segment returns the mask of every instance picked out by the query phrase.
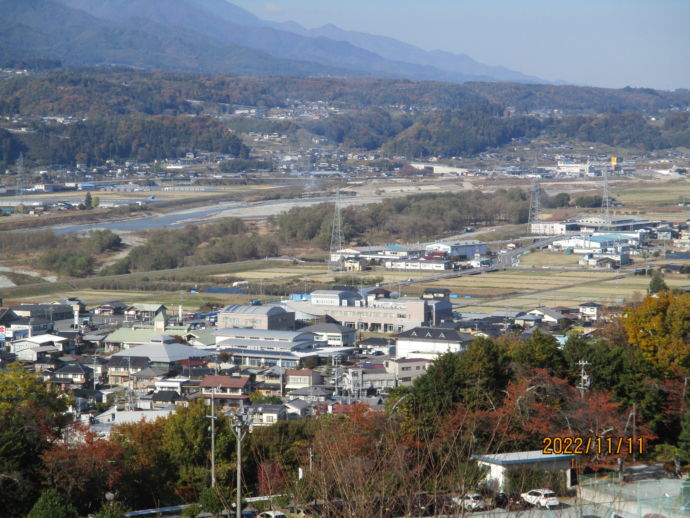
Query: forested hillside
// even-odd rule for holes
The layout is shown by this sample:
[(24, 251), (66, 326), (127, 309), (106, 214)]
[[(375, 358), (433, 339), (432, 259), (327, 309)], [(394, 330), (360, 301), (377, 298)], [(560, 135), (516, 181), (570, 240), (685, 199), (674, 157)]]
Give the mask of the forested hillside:
[[(482, 83), (455, 84), (374, 79), (259, 78), (121, 70), (95, 70), (44, 72), (29, 76), (0, 79), (0, 113), (6, 119), (0, 126), (0, 162), (12, 165), (22, 151), (30, 164), (96, 164), (108, 159), (150, 160), (176, 157), (193, 150), (214, 151), (244, 158), (250, 153), (237, 136), (252, 131), (280, 131), (292, 136), (303, 130), (324, 138), (346, 150), (378, 150), (387, 155), (409, 158), (436, 156), (470, 156), (511, 143), (512, 139), (542, 136), (554, 139), (604, 144), (642, 150), (690, 146), (690, 120), (686, 109), (690, 104), (690, 93), (627, 88), (622, 90), (534, 85)], [(293, 110), (295, 114), (312, 102), (328, 108), (327, 116), (272, 119), (260, 118), (269, 109)], [(251, 107), (259, 111), (255, 118), (225, 117), (239, 107)], [(44, 117), (72, 117), (68, 125), (50, 123)], [(13, 116), (23, 129), (8, 134)]]

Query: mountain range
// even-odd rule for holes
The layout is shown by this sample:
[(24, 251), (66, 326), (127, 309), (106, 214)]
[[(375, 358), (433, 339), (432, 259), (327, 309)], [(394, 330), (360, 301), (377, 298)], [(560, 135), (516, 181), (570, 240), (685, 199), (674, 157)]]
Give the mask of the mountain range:
[(439, 51), (427, 51), (391, 38), (346, 30), (331, 25), (309, 30), (293, 22), (277, 23), (263, 20), (246, 10), (223, 0), (0, 0), (0, 64), (18, 60), (58, 59), (65, 67), (103, 65), (124, 65), (144, 68), (261, 76), (372, 77), (443, 81), (461, 83), (471, 81), (505, 81), (529, 83), (545, 83), (539, 79), (505, 68), (484, 65), (465, 55)]

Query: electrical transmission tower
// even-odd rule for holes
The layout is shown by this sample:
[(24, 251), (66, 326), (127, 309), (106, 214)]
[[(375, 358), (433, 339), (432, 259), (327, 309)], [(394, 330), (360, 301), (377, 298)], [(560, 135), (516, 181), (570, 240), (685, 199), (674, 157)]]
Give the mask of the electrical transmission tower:
[(532, 223), (537, 223), (541, 221), (541, 217), (540, 198), (541, 192), (539, 180), (539, 176), (535, 176), (532, 181), (531, 187), (530, 198), (530, 202), (529, 217), (528, 221), (531, 227)]
[(608, 167), (604, 167), (603, 174), (603, 184), (602, 205), (603, 219), (606, 226), (610, 227), (611, 223), (611, 217), (610, 196), (608, 180)]
[(17, 161), (17, 169), (16, 190), (16, 194), (18, 203), (21, 203), (21, 195), (24, 188), (24, 162), (23, 153), (21, 153)]
[(337, 190), (335, 204), (331, 238), (329, 263), (330, 267), (333, 271), (338, 271), (342, 269), (342, 258), (338, 252), (343, 249), (343, 243), (344, 241), (342, 227), (340, 190)]

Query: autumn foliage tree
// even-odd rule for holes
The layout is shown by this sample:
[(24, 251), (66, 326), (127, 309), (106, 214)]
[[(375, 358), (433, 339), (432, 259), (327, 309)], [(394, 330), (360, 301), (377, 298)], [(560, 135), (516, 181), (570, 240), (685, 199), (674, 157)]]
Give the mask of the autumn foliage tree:
[(91, 432), (76, 427), (62, 439), (53, 443), (41, 456), (46, 484), (50, 487), (59, 487), (82, 515), (98, 511), (105, 500), (105, 494), (115, 488), (122, 474), (123, 450), (118, 444), (107, 440), (99, 439)]
[(629, 309), (622, 319), (631, 344), (641, 352), (644, 357), (654, 367), (665, 373), (669, 373), (680, 370), (686, 373), (690, 368), (690, 349), (687, 344), (690, 340), (690, 294), (686, 293), (675, 294), (667, 290), (663, 290), (653, 296), (648, 296), (636, 307)]
[(0, 516), (23, 516), (29, 509), (33, 501), (37, 498), (41, 480), (41, 455), (61, 434), (67, 420), (63, 413), (66, 408), (65, 402), (55, 393), (49, 390), (38, 376), (27, 372), (20, 364), (13, 364), (0, 372), (0, 496)]

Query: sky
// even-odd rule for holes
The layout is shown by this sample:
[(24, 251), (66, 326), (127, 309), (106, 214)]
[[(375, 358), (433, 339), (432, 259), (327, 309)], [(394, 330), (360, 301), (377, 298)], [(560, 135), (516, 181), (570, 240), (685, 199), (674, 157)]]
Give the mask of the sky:
[(392, 37), (428, 50), (438, 49), (465, 54), (484, 64), (499, 65), (550, 81), (562, 81), (572, 84), (619, 88), (627, 86), (663, 89), (690, 88), (690, 0), (229, 0), (264, 19), (276, 21), (294, 21), (309, 29), (331, 23), (345, 29)]

